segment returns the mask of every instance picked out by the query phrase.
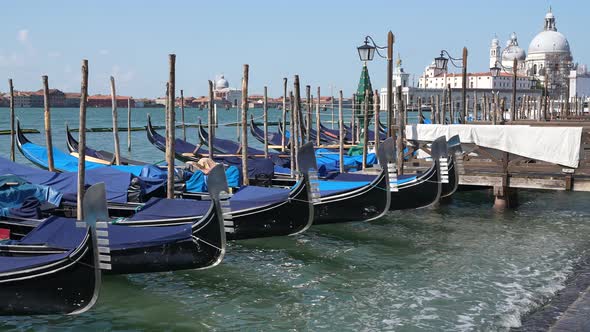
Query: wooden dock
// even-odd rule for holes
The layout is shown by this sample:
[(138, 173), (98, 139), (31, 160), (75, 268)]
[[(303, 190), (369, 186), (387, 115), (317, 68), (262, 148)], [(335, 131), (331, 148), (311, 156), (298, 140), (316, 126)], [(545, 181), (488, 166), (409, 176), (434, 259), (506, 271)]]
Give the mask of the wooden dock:
[[(536, 126), (559, 126), (582, 127), (580, 163), (578, 168), (572, 168), (524, 157), (498, 150), (479, 146), (472, 144), (462, 144), (464, 154), (457, 164), (460, 176), (459, 184), (465, 186), (476, 186), (493, 188), (496, 199), (509, 206), (516, 202), (516, 189), (533, 189), (590, 192), (590, 119), (578, 119), (576, 120), (557, 120), (544, 122), (530, 121), (516, 121), (512, 124)], [(420, 149), (428, 151), (424, 144), (420, 144), (406, 154), (410, 159), (404, 163), (404, 169), (406, 173), (420, 172), (428, 167), (431, 162), (413, 157), (412, 152)]]

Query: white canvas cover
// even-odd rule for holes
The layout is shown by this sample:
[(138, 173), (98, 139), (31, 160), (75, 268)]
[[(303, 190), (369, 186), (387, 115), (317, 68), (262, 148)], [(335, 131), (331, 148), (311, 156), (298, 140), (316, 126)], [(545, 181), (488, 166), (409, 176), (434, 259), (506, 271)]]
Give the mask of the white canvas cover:
[(462, 143), (473, 143), (479, 146), (496, 149), (525, 157), (574, 168), (578, 168), (582, 131), (582, 127), (557, 127), (514, 125), (471, 125), (467, 124), (455, 125), (419, 124), (406, 126), (406, 136), (408, 140), (432, 141), (441, 136), (445, 135), (447, 139), (458, 134)]

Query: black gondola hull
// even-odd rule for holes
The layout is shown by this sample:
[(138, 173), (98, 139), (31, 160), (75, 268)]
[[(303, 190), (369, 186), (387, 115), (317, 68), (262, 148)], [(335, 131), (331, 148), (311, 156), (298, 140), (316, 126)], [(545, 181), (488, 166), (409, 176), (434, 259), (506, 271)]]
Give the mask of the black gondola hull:
[(71, 256), (64, 262), (50, 266), (40, 267), (35, 271), (24, 271), (20, 274), (11, 276), (0, 276), (0, 298), (2, 302), (0, 306), (0, 316), (11, 315), (68, 314), (84, 310), (94, 304), (98, 293), (94, 259), (94, 251), (89, 234), (84, 243), (79, 249), (77, 255)]
[(438, 163), (435, 163), (433, 167), (429, 168), (427, 172), (418, 176), (415, 182), (400, 185), (397, 192), (393, 191), (390, 191), (391, 199), (390, 210), (414, 209), (429, 206), (437, 202), (440, 197), (441, 191), (441, 185), (439, 181), (439, 170)]
[[(298, 234), (304, 231), (312, 224), (314, 211), (313, 205), (309, 203), (310, 199), (309, 184), (305, 181), (301, 181), (290, 193), (288, 200), (282, 202), (240, 211), (235, 211), (230, 214), (224, 214), (226, 235), (228, 240), (238, 240)], [(185, 193), (182, 198), (192, 198), (190, 194)]]
[(381, 172), (376, 180), (365, 186), (359, 191), (356, 190), (332, 196), (322, 197), (319, 203), (314, 204), (314, 224), (326, 224), (353, 221), (365, 221), (375, 219), (383, 215), (388, 210), (390, 198), (388, 191), (388, 180), (385, 172)]

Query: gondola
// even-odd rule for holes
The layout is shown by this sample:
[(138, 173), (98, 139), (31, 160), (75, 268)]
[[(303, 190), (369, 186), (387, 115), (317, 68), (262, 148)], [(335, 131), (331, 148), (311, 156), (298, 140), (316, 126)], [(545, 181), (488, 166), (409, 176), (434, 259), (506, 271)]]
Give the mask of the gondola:
[[(130, 202), (142, 203), (152, 197), (162, 195), (165, 190), (166, 179), (162, 175), (164, 171), (153, 168), (149, 169), (151, 174), (142, 174), (148, 166), (116, 165), (108, 167), (103, 163), (97, 163), (86, 160), (86, 179), (89, 185), (99, 182), (103, 179), (109, 179), (109, 184), (107, 190), (107, 196), (109, 196), (109, 207), (114, 203), (118, 203), (122, 210), (126, 210), (124, 204)], [(15, 174), (22, 177), (28, 175), (38, 178), (47, 185), (51, 186), (55, 183), (75, 184), (75, 179), (78, 166), (78, 159), (54, 148), (54, 167), (56, 171), (67, 175), (61, 176), (54, 173), (31, 172), (28, 168), (21, 170), (12, 163), (4, 159), (0, 159), (0, 168), (6, 168)], [(44, 170), (48, 170), (47, 153), (46, 148), (30, 142), (21, 129), (20, 124), (17, 120), (16, 143), (19, 150), (31, 163)], [(131, 211), (135, 210), (134, 206)]]
[[(279, 188), (269, 188), (250, 186), (243, 187), (228, 200), (231, 215), (226, 215), (225, 226), (228, 239), (235, 240), (297, 234), (303, 232), (313, 223), (313, 206), (309, 201), (309, 181), (305, 178), (289, 189)], [(192, 199), (191, 204), (185, 209), (192, 209), (199, 212), (199, 208), (204, 206), (200, 211), (205, 211), (210, 202), (199, 200), (208, 196), (207, 192), (184, 192), (179, 193), (183, 198)], [(148, 121), (148, 128), (154, 141), (165, 146), (165, 140), (156, 133)]]
[(393, 153), (387, 153), (387, 148), (394, 143), (391, 139), (380, 146), (379, 153), (382, 169), (379, 174), (367, 183), (353, 183), (341, 181), (326, 181), (317, 179), (317, 164), (312, 142), (304, 144), (298, 153), (299, 164), (302, 172), (308, 175), (316, 194), (312, 196), (314, 204), (314, 224), (323, 224), (353, 221), (367, 221), (381, 217), (389, 209), (390, 201), (388, 178), (387, 161), (393, 159)]
[[(207, 180), (210, 192), (211, 201), (204, 205), (197, 206), (190, 200), (153, 199), (140, 208), (132, 217), (118, 219), (108, 225), (111, 258), (111, 274), (125, 274), (170, 271), (185, 269), (199, 269), (213, 267), (220, 263), (225, 253), (225, 233), (219, 196), (221, 192), (228, 192), (223, 166), (219, 165), (211, 170)], [(28, 236), (42, 221), (29, 220), (27, 224), (17, 222), (9, 223), (3, 222), (3, 227), (13, 228), (16, 234)], [(99, 215), (100, 220), (109, 221), (106, 205), (103, 214)]]
[[(208, 139), (208, 133), (199, 119), (197, 129), (201, 144), (207, 146), (218, 153), (227, 154), (237, 154), (241, 153), (241, 144), (230, 140), (215, 137), (212, 147)], [(277, 153), (270, 152), (267, 157), (276, 165), (282, 167), (288, 167), (290, 163), (289, 155), (280, 155)], [(264, 151), (252, 147), (248, 147), (247, 152), (248, 156), (256, 158), (253, 159), (268, 159), (264, 157)]]
[[(388, 163), (390, 181), (389, 188), (391, 199), (389, 210), (399, 210), (420, 208), (430, 206), (438, 202), (440, 198), (442, 191), (440, 158), (446, 156), (446, 142), (444, 137), (441, 137), (432, 144), (431, 150), (433, 162), (432, 166), (423, 173), (414, 175), (397, 175), (397, 169), (395, 163)], [(341, 181), (353, 181), (366, 182), (374, 180), (376, 176), (363, 174), (345, 173), (336, 175), (331, 177), (332, 180)], [(396, 150), (393, 144), (387, 148)], [(394, 139), (389, 137), (386, 141), (390, 140)]]
[[(104, 184), (98, 184), (89, 188), (85, 194), (84, 203), (86, 211), (84, 223), (77, 224), (73, 219), (58, 217), (51, 217), (45, 220), (23, 239), (0, 243), (0, 304), (0, 316), (13, 315), (79, 314), (89, 310), (97, 301), (101, 284), (101, 266), (108, 270), (108, 245), (98, 242), (96, 228), (98, 224), (96, 218), (104, 204)], [(101, 238), (109, 235), (101, 228)], [(1, 222), (10, 221), (5, 217)], [(0, 222), (0, 229), (4, 227)]]
[[(314, 217), (314, 208), (311, 199), (312, 194), (307, 176), (305, 176), (290, 189), (249, 186), (243, 187), (227, 201), (229, 214), (224, 214), (225, 226), (228, 239), (233, 240), (301, 234), (312, 225)], [(182, 198), (198, 198), (199, 194), (183, 193)], [(203, 204), (197, 200), (194, 204)]]
[[(94, 159), (103, 161), (109, 164), (115, 164), (115, 156), (112, 152), (101, 150), (96, 150), (86, 146), (85, 151), (85, 155)], [(68, 125), (66, 123), (66, 145), (69, 152), (77, 154), (79, 153), (79, 148), (78, 141), (73, 137), (71, 133)], [(149, 165), (149, 163), (144, 162), (126, 158), (121, 156), (120, 159), (120, 165)]]
[[(228, 201), (231, 212), (231, 217), (225, 217), (225, 227), (228, 239), (233, 240), (284, 235), (292, 235), (300, 233), (308, 229), (312, 223), (314, 214), (313, 206), (310, 202), (311, 192), (308, 178), (304, 175), (304, 178), (289, 189), (248, 186), (239, 190)], [(152, 128), (151, 123), (148, 118), (148, 136), (154, 145), (165, 147), (165, 139)], [(200, 194), (183, 192), (181, 197), (193, 199), (199, 198)], [(194, 204), (200, 204), (197, 200)]]
[[(273, 150), (281, 149), (282, 143), (283, 145), (282, 139), (282, 135), (277, 132), (268, 132), (267, 138), (268, 140), (268, 144), (274, 146)], [(251, 116), (250, 123), (250, 131), (253, 137), (263, 144), (265, 143), (264, 136), (264, 131), (257, 126), (253, 118)], [(286, 137), (285, 139), (285, 149), (288, 150), (290, 146), (289, 141)]]
[[(261, 183), (266, 183), (270, 181), (274, 175), (274, 163), (268, 159), (255, 158), (257, 159), (248, 159), (248, 176), (252, 184)], [(192, 161), (196, 162), (200, 159), (208, 156), (208, 152), (201, 146), (196, 146), (186, 141), (179, 139), (175, 139), (175, 158), (181, 161)], [(150, 116), (148, 114), (147, 133), (147, 138), (155, 147), (164, 152), (166, 151), (166, 138), (156, 132), (152, 125)], [(235, 166), (242, 172), (242, 162), (241, 158), (233, 156), (222, 156), (214, 155), (214, 160), (228, 165)]]

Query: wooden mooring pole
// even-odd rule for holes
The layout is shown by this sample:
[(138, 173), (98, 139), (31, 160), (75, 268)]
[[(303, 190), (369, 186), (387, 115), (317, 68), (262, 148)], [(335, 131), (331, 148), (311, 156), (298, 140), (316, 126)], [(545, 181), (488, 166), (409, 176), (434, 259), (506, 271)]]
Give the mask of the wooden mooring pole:
[(183, 140), (186, 141), (186, 130), (185, 119), (184, 102), (183, 89), (181, 89), (180, 92), (180, 100), (181, 116), (181, 120), (182, 124)]
[(167, 132), (166, 147), (167, 177), (167, 199), (173, 199), (175, 195), (174, 189), (175, 171), (174, 162), (175, 158), (174, 154), (175, 146), (175, 62), (176, 58), (175, 54), (169, 54), (169, 69), (168, 92), (167, 119), (166, 124), (168, 128)]
[(263, 115), (264, 137), (264, 157), (268, 159), (268, 94), (267, 96), (268, 91), (267, 86), (264, 86), (263, 105)]
[[(118, 121), (117, 102), (115, 80), (113, 76), (111, 76), (110, 79), (111, 98), (112, 108), (112, 112), (113, 134), (114, 143), (115, 161), (116, 166), (121, 164), (120, 148), (118, 130)], [(80, 153), (84, 153), (81, 150)]]
[(214, 121), (213, 110), (215, 104), (214, 100), (213, 81), (209, 80), (208, 82), (209, 94), (208, 118), (208, 130), (209, 152), (209, 158), (213, 160), (214, 154), (214, 141), (215, 137), (214, 133), (215, 129), (212, 122)]
[(368, 88), (365, 92), (363, 107), (363, 129), (362, 136), (363, 134), (362, 159), (362, 170), (366, 169), (367, 165), (367, 152), (369, 139), (368, 134), (368, 125), (369, 119), (368, 115), (369, 111), (369, 100), (371, 92)]
[(344, 168), (344, 130), (343, 107), (343, 93), (341, 89), (339, 92), (338, 112), (339, 126), (339, 169), (340, 173), (344, 173), (345, 169)]
[(9, 86), (10, 105), (9, 103), (10, 111), (10, 135), (11, 139), (10, 148), (10, 157), (13, 162), (15, 161), (15, 113), (14, 96), (13, 81), (14, 80), (10, 79), (8, 80)]
[(396, 90), (397, 114), (397, 129), (396, 142), (397, 164), (398, 174), (403, 175), (404, 173), (404, 132), (405, 128), (404, 123), (404, 113), (403, 104), (401, 96), (402, 91), (399, 85)]
[(380, 109), (380, 99), (379, 95), (378, 90), (375, 90), (374, 95), (374, 102), (373, 106), (375, 123), (374, 126), (374, 145), (375, 153), (377, 153), (380, 141), (380, 131), (379, 127)]
[(81, 222), (84, 218), (83, 200), (85, 191), (85, 153), (84, 153), (86, 146), (86, 112), (88, 93), (88, 60), (84, 59), (82, 62), (81, 72), (82, 76), (81, 85), (80, 106), (79, 121), (79, 138), (78, 142), (79, 148), (78, 168), (77, 187), (77, 220)]
[(424, 122), (422, 110), (422, 98), (420, 97), (418, 97), (418, 122), (419, 124), (423, 124)]
[[(51, 128), (50, 101), (49, 95), (48, 80), (48, 76), (44, 75), (42, 78), (43, 85), (44, 107), (44, 114), (45, 134), (47, 153), (48, 171), (55, 172), (54, 163), (53, 150)], [(80, 154), (84, 154), (84, 150), (79, 150)]]
[(288, 80), (285, 76), (285, 78), (283, 78), (283, 100), (282, 119), (281, 117), (283, 129), (281, 136), (281, 145), (282, 143), (281, 150), (283, 152), (285, 152), (286, 148), (286, 137), (285, 133), (287, 126), (286, 122), (287, 102), (287, 88)]
[[(296, 128), (295, 121), (295, 113), (293, 110), (293, 93), (291, 90), (289, 94), (289, 98), (290, 110), (289, 108), (290, 116), (289, 130), (290, 160), (290, 165), (291, 175), (292, 179), (295, 175), (295, 167), (296, 145), (295, 132)], [(286, 124), (284, 130), (284, 136), (286, 129)]]
[(242, 116), (241, 120), (242, 128), (242, 138), (241, 145), (242, 163), (243, 185), (249, 185), (248, 166), (248, 135), (247, 124), (248, 102), (248, 93), (249, 71), (249, 65), (244, 63), (243, 67), (242, 90)]
[[(293, 112), (295, 113), (296, 131), (297, 134), (295, 138), (296, 146), (296, 150), (297, 152), (303, 139), (303, 136), (301, 132), (302, 127), (301, 124), (302, 119), (301, 106), (300, 83), (299, 76), (295, 74), (294, 79), (294, 91)], [(295, 175), (298, 180), (299, 174), (300, 169), (299, 165), (299, 161), (296, 152), (295, 157), (295, 167), (296, 171)]]
[(127, 100), (127, 145), (128, 151), (131, 151), (131, 100), (129, 97)]
[(317, 90), (317, 95), (316, 114), (316, 144), (318, 147), (321, 143), (320, 136), (320, 122), (321, 124), (320, 115), (320, 106), (321, 102), (320, 95), (320, 88), (318, 85)]
[(306, 143), (311, 141), (311, 137), (310, 133), (311, 129), (311, 120), (312, 102), (311, 91), (311, 87), (310, 85), (306, 85), (306, 107), (305, 128), (305, 141)]

